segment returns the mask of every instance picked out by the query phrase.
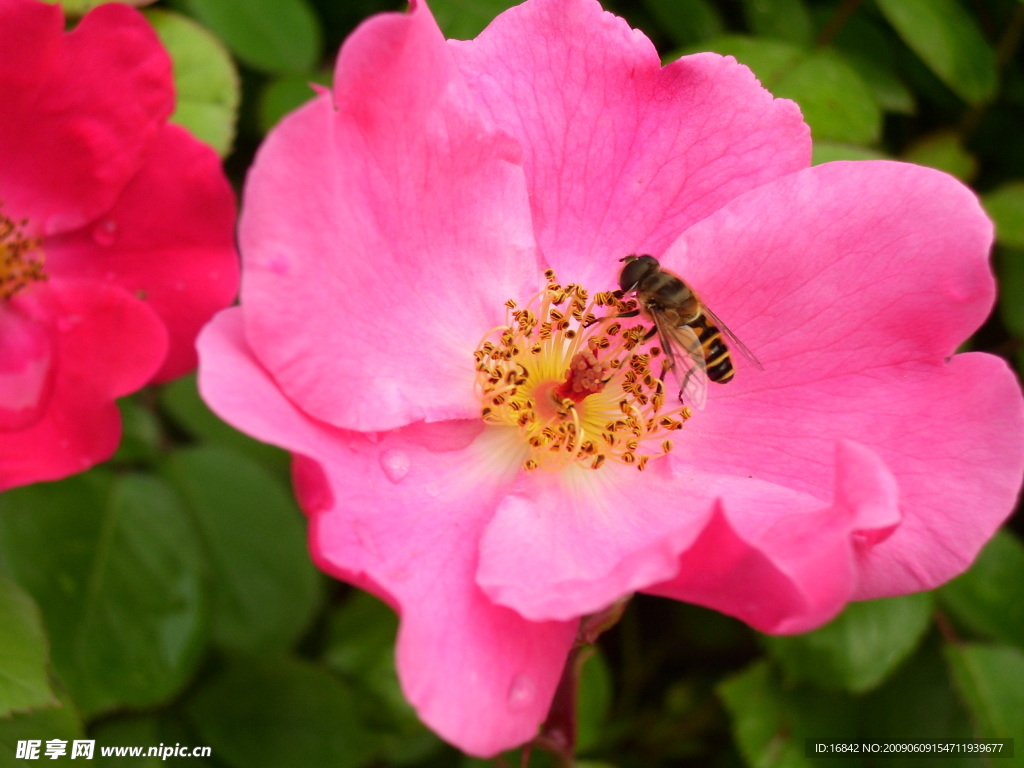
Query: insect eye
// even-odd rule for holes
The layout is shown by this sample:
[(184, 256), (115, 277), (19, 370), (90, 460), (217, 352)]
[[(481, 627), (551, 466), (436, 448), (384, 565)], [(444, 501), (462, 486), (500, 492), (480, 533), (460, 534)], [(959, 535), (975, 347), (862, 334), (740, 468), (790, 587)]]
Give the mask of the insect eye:
[(653, 269), (657, 267), (657, 262), (653, 257), (645, 255), (638, 257), (627, 257), (629, 260), (623, 268), (620, 274), (619, 280), (620, 288), (625, 292), (633, 290), (644, 277)]

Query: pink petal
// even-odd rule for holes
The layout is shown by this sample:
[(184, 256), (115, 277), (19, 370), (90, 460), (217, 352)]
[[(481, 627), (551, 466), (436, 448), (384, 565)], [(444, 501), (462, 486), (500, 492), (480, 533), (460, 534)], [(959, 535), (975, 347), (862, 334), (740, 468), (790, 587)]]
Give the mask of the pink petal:
[[(23, 33), (15, 33), (13, 46), (0, 45), (0, 73), (27, 65), (26, 75), (5, 80), (3, 110), (0, 119), (0, 154), (4, 159), (0, 174), (0, 186), (6, 214), (14, 219), (29, 218), (32, 233), (50, 234), (79, 226), (106, 209), (138, 167), (141, 155), (174, 106), (170, 61), (151, 28), (138, 12), (121, 4), (103, 5), (88, 14), (71, 33), (64, 34), (57, 14), (50, 10), (42, 11), (34, 0), (1, 0), (0, 5), (0, 29), (27, 27)], [(42, 35), (29, 44), (40, 49), (25, 60), (20, 59), (31, 33)]]
[(409, 14), (383, 14), (367, 21), (343, 44), (336, 75), (335, 104), (324, 94), (282, 122), (264, 144), (249, 177), (240, 234), (246, 269), (242, 293), (249, 343), (286, 393), (309, 414), (340, 427), (368, 430), (387, 429), (415, 421), (468, 417), (480, 409), (473, 393), (473, 351), (486, 331), (504, 321), (506, 299), (527, 297), (539, 288), (529, 211), (517, 146), (478, 116), (427, 7), (414, 5)]
[[(886, 537), (899, 522), (894, 481), (879, 459), (860, 445), (842, 444), (839, 453), (839, 485), (831, 508), (812, 496), (746, 476), (715, 475), (695, 470), (686, 459), (653, 462), (643, 474), (631, 467), (607, 466), (598, 473), (582, 471), (554, 476), (541, 472), (524, 476), (499, 507), (483, 538), (477, 581), (495, 602), (506, 605), (532, 620), (563, 619), (594, 613), (633, 591), (652, 591), (715, 607), (764, 628), (785, 631), (814, 626), (835, 614), (855, 590), (854, 547)], [(749, 584), (756, 584), (758, 599), (753, 599)], [(816, 547), (808, 546), (814, 536), (821, 536)]]
[(834, 470), (829, 456), (836, 441), (848, 438), (871, 448), (894, 475), (899, 491), (902, 522), (888, 538), (867, 540), (861, 558), (857, 600), (930, 589), (963, 571), (986, 541), (1013, 509), (1024, 468), (1024, 452), (1019, 437), (1024, 429), (1024, 407), (1015, 378), (1002, 361), (984, 354), (956, 355), (947, 365), (908, 364), (831, 377), (805, 384), (722, 399), (692, 433), (694, 459), (707, 471), (736, 472), (745, 467), (759, 478), (819, 495), (833, 484)]
[(825, 164), (764, 186), (740, 198), (690, 229), (665, 255), (664, 261), (689, 279), (704, 298), (761, 359), (766, 370), (757, 371), (737, 355), (737, 376), (727, 387), (712, 385), (710, 406), (687, 425), (695, 464), (712, 473), (755, 472), (756, 477), (819, 496), (831, 492), (835, 476), (830, 457), (836, 441), (847, 439), (869, 446), (893, 473), (899, 488), (903, 521), (897, 531), (862, 559), (860, 599), (930, 588), (962, 571), (1013, 507), (1024, 463), (1019, 438), (1023, 407), (1018, 386), (1003, 362), (983, 356), (956, 356), (948, 365), (941, 362), (985, 319), (993, 300), (994, 286), (987, 260), (992, 228), (971, 192), (950, 177), (927, 168), (883, 162)]
[(492, 468), (480, 457), (488, 455), (479, 423), (467, 421), (414, 426), (382, 435), (377, 441), (313, 421), (286, 399), (246, 345), (240, 309), (223, 312), (200, 334), (200, 385), (204, 398), (223, 418), (259, 438), (282, 445), (304, 457), (295, 467), (300, 496), (311, 516), (311, 549), (320, 567), (387, 600), (402, 615), (396, 662), (405, 693), (429, 727), (470, 754), (489, 755), (531, 739), (545, 716), (577, 629), (575, 621), (534, 623), (491, 603), (474, 583), (478, 539), (507, 482), (507, 473)]
[(238, 286), (238, 259), (234, 244), (234, 196), (221, 170), (219, 160), (214, 152), (177, 126), (167, 125), (156, 136), (141, 168), (109, 210), (97, 222), (64, 236), (49, 239), (45, 244), (48, 271), (62, 276), (85, 277), (113, 283), (142, 298), (163, 320), (169, 332), (169, 354), (154, 379), (165, 381), (195, 368), (197, 360), (194, 345), (199, 329), (219, 310), (233, 302)]
[(491, 599), (533, 620), (567, 620), (599, 611), (624, 595), (670, 578), (678, 572), (678, 556), (692, 544), (708, 521), (716, 495), (705, 480), (684, 472), (673, 475), (667, 462), (655, 462), (644, 473), (623, 465), (608, 465), (598, 472), (574, 468), (555, 474), (541, 471), (524, 474), (499, 505), (482, 538), (477, 582)]
[(83, 470), (112, 456), (120, 438), (120, 418), (114, 399), (139, 389), (152, 375), (166, 354), (166, 334), (158, 318), (141, 302), (118, 289), (99, 284), (53, 281), (37, 284), (15, 299), (21, 312), (33, 311), (32, 320), (47, 329), (55, 346), (55, 378), (42, 415), (24, 429), (0, 432), (0, 489), (66, 476)]
[(54, 378), (54, 346), (49, 329), (34, 318), (19, 311), (19, 301), (0, 302), (0, 432), (25, 428), (40, 417), (48, 401)]
[(712, 387), (712, 395), (726, 397), (914, 360), (939, 361), (946, 358), (983, 322), (994, 302), (994, 284), (987, 258), (993, 229), (972, 192), (950, 176), (926, 167), (883, 161), (829, 163), (783, 178), (750, 192), (691, 228), (663, 255), (663, 265), (683, 275), (720, 318), (754, 351), (766, 369), (760, 373), (740, 359), (736, 379), (726, 388)]
[(734, 478), (731, 484), (721, 481), (724, 491), (712, 520), (695, 544), (681, 556), (678, 576), (644, 591), (703, 605), (734, 616), (767, 633), (793, 633), (806, 631), (829, 621), (854, 595), (857, 581), (856, 547), (881, 529), (888, 532), (898, 521), (896, 490), (892, 476), (876, 456), (857, 444), (841, 443), (835, 455), (837, 482), (832, 505), (822, 505), (779, 485), (775, 486), (752, 479)]
[(593, 285), (614, 283), (618, 258), (633, 252), (660, 253), (684, 230), (738, 194), (810, 164), (810, 135), (794, 102), (773, 99), (747, 68), (712, 53), (685, 57), (663, 68), (651, 41), (591, 0), (531, 0), (500, 15), (475, 41), (450, 43), (462, 74), (499, 126), (521, 141), (538, 242), (546, 259), (562, 278)]

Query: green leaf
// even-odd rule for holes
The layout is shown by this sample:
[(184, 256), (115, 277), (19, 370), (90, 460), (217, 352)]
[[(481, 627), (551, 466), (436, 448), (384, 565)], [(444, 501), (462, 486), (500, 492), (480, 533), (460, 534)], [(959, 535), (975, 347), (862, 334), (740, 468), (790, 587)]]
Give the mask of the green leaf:
[(194, 16), (220, 38), (242, 62), (255, 69), (271, 73), (300, 73), (312, 70), (318, 64), (322, 43), (322, 33), (316, 16), (306, 0), (187, 0), (187, 7)]
[(197, 388), (195, 375), (191, 374), (162, 387), (160, 393), (160, 406), (177, 426), (195, 440), (224, 446), (257, 461), (283, 479), (289, 478), (289, 456), (282, 449), (254, 440), (231, 427), (214, 414), (200, 397)]
[[(858, 703), (859, 737), (877, 742), (885, 742), (946, 738), (951, 740), (972, 738), (972, 730), (968, 716), (950, 680), (937, 633), (931, 633), (920, 650), (881, 687), (862, 697)], [(950, 768), (986, 768), (982, 760), (972, 756), (950, 756), (934, 764)], [(891, 757), (884, 759), (884, 768), (920, 768), (924, 763), (920, 757)]]
[(1024, 248), (1015, 248), (1004, 247), (998, 251), (997, 268), (999, 280), (999, 306), (1001, 318), (1009, 330), (1018, 337), (1024, 337)]
[(859, 55), (852, 55), (844, 50), (845, 61), (856, 71), (872, 93), (879, 106), (886, 112), (909, 115), (914, 114), (917, 108), (915, 95), (912, 90), (905, 85), (894, 72), (884, 67), (879, 61)]
[(607, 663), (597, 647), (592, 645), (581, 656), (581, 668), (577, 701), (577, 747), (579, 751), (586, 751), (598, 745), (605, 729), (605, 720), (612, 704), (612, 677)]
[(848, 144), (825, 141), (815, 141), (812, 148), (812, 165), (818, 165), (826, 162), (841, 161), (850, 161), (888, 159), (884, 153), (874, 149)]
[(46, 2), (56, 5), (60, 5), (68, 16), (81, 16), (96, 7), (111, 2), (121, 2), (135, 6), (142, 6), (155, 2), (155, 0), (43, 0)]
[(321, 668), (293, 659), (266, 660), (237, 657), (200, 689), (186, 707), (205, 744), (210, 745), (217, 759), (237, 768), (307, 768), (311, 766), (330, 766), (334, 768), (358, 768), (374, 760), (375, 741), (362, 725), (360, 704), (350, 687)]
[(323, 73), (318, 75), (296, 76), (283, 76), (275, 78), (267, 83), (260, 95), (258, 108), (259, 126), (262, 133), (266, 134), (277, 124), (282, 117), (310, 100), (316, 95), (310, 84), (314, 82), (326, 85), (330, 82), (330, 74)]
[(789, 43), (731, 35), (705, 41), (701, 47), (726, 55), (732, 55), (752, 69), (764, 86), (776, 96), (793, 99), (799, 104), (816, 142), (820, 140), (870, 145), (880, 137), (882, 113), (871, 92), (854, 69), (836, 51), (824, 50), (805, 51)]
[(393, 610), (376, 598), (362, 591), (353, 591), (341, 606), (330, 614), (325, 645), (324, 661), (358, 691), (361, 701), (374, 702), (376, 706), (363, 706), (369, 724), (385, 736), (381, 749), (382, 756), (388, 765), (404, 765), (421, 761), (441, 747), (439, 739), (423, 726), (402, 692), (394, 665), (394, 645), (399, 621)]
[(260, 465), (227, 449), (212, 446), (180, 451), (169, 457), (165, 472), (186, 502), (204, 545), (210, 567), (211, 632), (214, 640), (225, 647), (272, 654), (286, 650), (310, 622), (320, 600), (319, 577), (309, 558), (305, 537), (305, 522), (286, 487)]
[(723, 34), (725, 27), (718, 10), (709, 0), (644, 0), (645, 7), (678, 46), (688, 45)]
[(1002, 244), (1017, 248), (1024, 249), (1024, 181), (1012, 181), (982, 196), (982, 202), (987, 212), (995, 223), (997, 240)]
[[(945, 654), (954, 682), (968, 707), (976, 729), (976, 737), (983, 739), (995, 739), (1020, 738), (1024, 733), (1024, 653), (1020, 649), (1004, 646), (974, 644), (948, 645)], [(1014, 764), (1024, 764), (1024, 756), (1015, 756)]]
[[(70, 756), (73, 740), (83, 738), (83, 725), (71, 699), (66, 693), (59, 691), (53, 705), (26, 713), (14, 713), (11, 717), (0, 717), (0, 766), (20, 767), (38, 765), (44, 760), (48, 763), (53, 762), (45, 757), (46, 741), (58, 739), (68, 742), (67, 751)], [(38, 761), (16, 758), (18, 741), (40, 741)]]
[(980, 634), (1008, 643), (1024, 646), (1024, 602), (1020, 598), (1020, 589), (1024, 582), (1024, 545), (1008, 531), (1000, 531), (981, 551), (976, 561), (966, 573), (951, 581), (938, 591), (941, 604), (959, 623)]
[(179, 501), (165, 484), (153, 477), (138, 475), (115, 477), (105, 470), (98, 470), (57, 483), (24, 487), (10, 491), (0, 498), (0, 557), (13, 577), (37, 599), (51, 637), (53, 666), (86, 715), (124, 706), (146, 706), (164, 701), (181, 689), (194, 669), (202, 637), (204, 600), (201, 562), (193, 532)]
[(995, 96), (997, 85), (997, 69), (995, 55), (972, 17), (958, 0), (878, 0), (878, 7), (903, 40), (925, 63), (939, 79), (966, 102), (976, 104), (989, 101)]
[(843, 18), (841, 26), (836, 30), (835, 23), (839, 7), (837, 3), (827, 5), (814, 5), (811, 10), (816, 22), (823, 29), (828, 28), (837, 34), (830, 43), (842, 53), (846, 62), (857, 71), (883, 110), (903, 114), (912, 114), (917, 110), (914, 92), (903, 83), (903, 76), (896, 53), (902, 47), (896, 34), (881, 19), (876, 22), (874, 14), (858, 13)]
[(161, 431), (159, 422), (154, 413), (135, 397), (129, 397), (118, 400), (117, 404), (121, 414), (122, 424), (122, 438), (113, 460), (117, 464), (151, 464), (158, 458), (160, 450)]
[(822, 628), (802, 635), (787, 637), (763, 637), (770, 654), (778, 660), (788, 677), (824, 688), (841, 688), (853, 692), (864, 692), (877, 686), (917, 647), (929, 625), (932, 601), (929, 593), (850, 604), (841, 615)]
[(444, 37), (464, 40), (474, 38), (499, 14), (511, 7), (518, 4), (519, 0), (432, 0), (430, 7)]
[[(821, 761), (805, 757), (805, 739), (853, 738), (856, 733), (856, 712), (851, 699), (828, 693), (798, 688), (786, 688), (767, 662), (760, 662), (727, 679), (717, 689), (731, 718), (734, 738), (741, 753), (751, 768), (812, 768)], [(843, 761), (843, 765), (858, 768), (860, 760), (853, 758)]]
[(177, 759), (172, 756), (165, 757), (160, 753), (135, 757), (114, 754), (102, 756), (102, 747), (120, 747), (143, 746), (147, 752), (150, 747), (163, 748), (185, 747), (189, 750), (204, 746), (195, 732), (183, 726), (175, 717), (177, 713), (172, 711), (162, 712), (159, 717), (152, 715), (119, 717), (104, 719), (90, 729), (89, 737), (95, 741), (94, 763), (90, 763), (91, 768), (162, 768), (167, 765), (180, 766), (188, 765), (194, 768), (210, 768), (221, 765), (212, 761), (212, 747), (210, 757), (193, 756)]
[(40, 614), (32, 598), (7, 577), (0, 575), (0, 718), (8, 716), (15, 711), (56, 705), (56, 700), (50, 687), (48, 677), (48, 644)]
[(771, 38), (788, 41), (803, 46), (809, 46), (813, 43), (814, 33), (812, 20), (806, 4), (801, 0), (743, 0), (743, 8), (748, 26), (755, 35), (762, 38)]
[(976, 160), (963, 146), (958, 135), (952, 131), (939, 131), (920, 138), (905, 150), (902, 159), (906, 161), (935, 168), (947, 172), (968, 184), (972, 181), (977, 172), (978, 164)]
[(217, 37), (187, 17), (163, 10), (148, 10), (146, 15), (172, 58), (176, 95), (176, 108), (170, 120), (186, 128), (197, 138), (213, 147), (222, 158), (230, 153), (235, 134), (235, 126), (240, 97), (239, 77), (229, 53)]

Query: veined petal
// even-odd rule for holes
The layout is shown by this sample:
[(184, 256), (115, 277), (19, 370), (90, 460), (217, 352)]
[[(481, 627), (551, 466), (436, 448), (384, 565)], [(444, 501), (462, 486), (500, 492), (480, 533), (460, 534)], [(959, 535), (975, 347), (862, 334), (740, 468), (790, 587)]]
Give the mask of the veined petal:
[(664, 266), (683, 275), (714, 312), (753, 350), (765, 367), (759, 372), (740, 358), (737, 379), (713, 394), (733, 398), (748, 391), (802, 384), (810, 380), (916, 360), (938, 362), (948, 357), (983, 322), (994, 302), (994, 282), (988, 262), (993, 228), (973, 193), (954, 178), (930, 168), (885, 161), (831, 163), (804, 170), (751, 191), (689, 229), (662, 257)]
[(297, 482), (301, 499), (311, 517), (311, 546), (314, 558), (323, 569), (377, 594), (402, 616), (396, 659), (404, 691), (426, 724), (473, 755), (490, 755), (531, 738), (545, 716), (575, 634), (577, 622), (530, 622), (509, 609), (492, 604), (474, 582), (477, 538), (509, 481), (508, 467), (490, 467), (478, 422), (460, 421), (414, 426), (384, 434), (375, 439), (314, 421), (285, 398), (247, 346), (240, 309), (223, 311), (200, 336), (201, 388), (204, 398), (223, 418), (250, 433), (298, 453)]
[(549, 266), (583, 284), (613, 286), (619, 257), (636, 252), (660, 253), (684, 230), (737, 195), (770, 180), (805, 167), (810, 163), (810, 134), (795, 103), (771, 97), (745, 66), (711, 53), (684, 57), (663, 68), (650, 40), (592, 0), (534, 0), (502, 13), (475, 41), (450, 41), (461, 72), (494, 121), (521, 142), (538, 242)]
[(897, 479), (904, 519), (898, 530), (864, 561), (859, 597), (880, 596), (930, 588), (961, 572), (1012, 508), (1024, 464), (1019, 438), (1024, 409), (1018, 386), (1006, 364), (987, 356), (958, 356), (943, 362), (989, 313), (994, 297), (994, 282), (987, 262), (992, 228), (972, 192), (951, 177), (930, 169), (887, 161), (821, 165), (753, 190), (690, 229), (664, 256), (762, 360), (765, 371), (758, 371), (735, 354), (738, 373), (727, 388), (711, 388), (714, 403), (687, 427), (690, 439), (675, 452), (710, 472), (754, 471), (755, 476), (821, 497), (836, 482), (829, 447), (840, 438), (862, 443), (876, 453)]
[(480, 411), (473, 393), (473, 352), (482, 334), (502, 321), (506, 299), (531, 295), (540, 287), (528, 204), (517, 144), (488, 124), (478, 111), (426, 6), (414, 5), (408, 14), (384, 14), (366, 21), (346, 42), (339, 57), (334, 97), (324, 94), (282, 122), (261, 149), (248, 181), (240, 235), (246, 270), (242, 293), (250, 345), (284, 390), (307, 413), (336, 426), (362, 430), (388, 429), (418, 421), (471, 417)]
[[(64, 34), (59, 12), (47, 10), (45, 22), (36, 0), (0, 0), (0, 41), (0, 72), (26, 65), (30, 71), (4, 80), (3, 118), (0, 122), (0, 200), (9, 216), (30, 219), (31, 235), (50, 235), (80, 226), (108, 208), (140, 164), (140, 157), (173, 108), (173, 89), (170, 60), (151, 28), (137, 11), (121, 4), (103, 5), (88, 13), (72, 32)], [(31, 44), (40, 50), (23, 60), (20, 56), (30, 33), (45, 33)], [(7, 35), (14, 37), (14, 45), (6, 46)], [(22, 19), (32, 27), (21, 32)]]
[(974, 353), (957, 355), (946, 365), (905, 364), (744, 395), (720, 400), (701, 425), (694, 425), (692, 451), (682, 455), (709, 471), (737, 472), (741, 466), (758, 477), (819, 495), (834, 482), (835, 474), (829, 458), (829, 444), (838, 439), (852, 440), (870, 448), (893, 474), (899, 491), (902, 522), (893, 534), (861, 555), (859, 600), (932, 588), (964, 570), (980, 548), (1013, 509), (1024, 465), (1024, 450), (1019, 437), (1024, 429), (1024, 407), (1016, 380), (1004, 362), (992, 356)]

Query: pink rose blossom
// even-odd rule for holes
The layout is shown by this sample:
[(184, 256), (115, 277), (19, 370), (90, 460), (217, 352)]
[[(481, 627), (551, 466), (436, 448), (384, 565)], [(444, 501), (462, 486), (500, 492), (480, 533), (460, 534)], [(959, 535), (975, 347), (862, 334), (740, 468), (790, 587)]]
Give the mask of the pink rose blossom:
[[(663, 68), (650, 41), (590, 0), (532, 0), (503, 14), (473, 42), (445, 41), (424, 4), (364, 22), (340, 50), (334, 86), (282, 122), (263, 146), (247, 183), (240, 236), (244, 262), (242, 305), (219, 315), (200, 337), (201, 391), (218, 413), (242, 430), (294, 452), (296, 491), (310, 517), (312, 554), (324, 570), (380, 596), (401, 615), (396, 661), (405, 693), (428, 725), (467, 752), (485, 756), (533, 738), (547, 711), (581, 619), (638, 590), (710, 606), (772, 633), (805, 631), (832, 618), (847, 602), (928, 589), (961, 572), (1010, 511), (1021, 479), (1024, 403), (1006, 363), (985, 354), (952, 354), (990, 312), (995, 288), (987, 263), (992, 228), (970, 191), (942, 172), (891, 162), (836, 163), (809, 169), (810, 134), (793, 102), (775, 99), (736, 61), (711, 54), (688, 56)], [(686, 279), (759, 357), (763, 372), (736, 354), (734, 381), (710, 385), (706, 409), (689, 411), (659, 392), (658, 366), (623, 340), (647, 319), (586, 323), (610, 313), (623, 255), (649, 252)]]
[(66, 34), (61, 8), (32, 0), (0, 0), (0, 274), (0, 489), (73, 474), (111, 456), (120, 440), (120, 418), (113, 400), (150, 382), (169, 380), (196, 367), (195, 338), (202, 324), (233, 300), (239, 278), (233, 242), (234, 200), (215, 154), (180, 128), (166, 123), (174, 104), (170, 59), (140, 13), (121, 4), (101, 5)]

